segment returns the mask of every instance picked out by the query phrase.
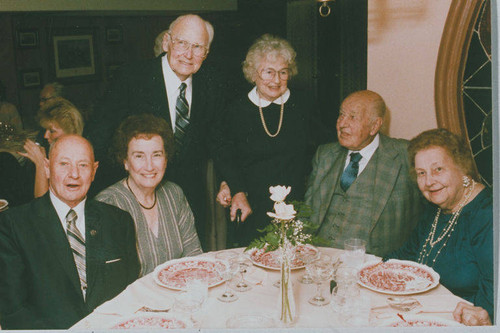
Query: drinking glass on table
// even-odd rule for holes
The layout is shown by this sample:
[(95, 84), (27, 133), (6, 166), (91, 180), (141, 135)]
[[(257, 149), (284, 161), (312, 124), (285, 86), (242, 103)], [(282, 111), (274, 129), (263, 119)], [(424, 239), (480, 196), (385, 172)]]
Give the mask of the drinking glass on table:
[(363, 326), (367, 325), (369, 316), (370, 300), (363, 297), (357, 284), (358, 276), (358, 269), (353, 267), (343, 266), (337, 269), (334, 278), (337, 284), (337, 285), (332, 291), (332, 308), (339, 316), (342, 323), (348, 326)]
[(235, 290), (240, 291), (238, 292), (243, 292), (253, 289), (245, 279), (244, 276), (253, 264), (245, 253), (242, 253), (238, 255), (233, 259), (231, 261), (237, 264), (239, 273), (240, 273), (240, 277), (239, 281), (235, 286)]
[[(318, 256), (319, 252), (314, 254), (307, 252), (301, 253), (303, 252), (298, 252), (300, 253), (297, 253), (298, 258), (303, 262), (306, 267), (307, 267), (307, 265), (318, 259)], [(311, 284), (314, 282), (312, 278), (306, 270), (304, 274), (302, 276), (298, 281), (303, 284)]]
[(312, 262), (307, 265), (306, 268), (307, 273), (310, 275), (316, 285), (316, 295), (309, 299), (309, 303), (316, 306), (322, 306), (327, 304), (331, 301), (325, 298), (322, 294), (322, 290), (321, 289), (323, 282), (328, 281), (333, 277), (334, 269), (334, 265), (331, 257), (327, 255), (321, 254), (318, 260)]
[(344, 241), (344, 261), (345, 265), (352, 267), (360, 268), (364, 261), (366, 249), (366, 241), (362, 239), (356, 238), (349, 238)]
[(190, 277), (186, 280), (185, 287), (185, 291), (180, 293), (176, 297), (175, 307), (178, 311), (189, 313), (191, 320), (195, 326), (199, 326), (197, 321), (194, 319), (193, 314), (201, 309), (202, 306), (208, 295), (208, 279), (205, 272), (192, 272)]
[(218, 300), (224, 302), (232, 302), (237, 300), (238, 296), (234, 293), (232, 291), (229, 283), (232, 279), (236, 273), (238, 273), (240, 269), (239, 265), (235, 259), (238, 255), (233, 252), (221, 252), (216, 254), (216, 259), (223, 261), (225, 265), (216, 265), (216, 270), (221, 276), (224, 280), (225, 284), (225, 290), (222, 294), (217, 297)]

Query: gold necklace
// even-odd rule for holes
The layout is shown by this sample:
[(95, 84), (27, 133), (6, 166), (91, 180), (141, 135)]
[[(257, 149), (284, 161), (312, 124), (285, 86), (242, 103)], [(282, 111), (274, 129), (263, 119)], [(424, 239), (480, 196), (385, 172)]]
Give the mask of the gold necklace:
[[(453, 213), (451, 218), (448, 223), (443, 229), (440, 236), (439, 235), (435, 241), (434, 239), (439, 218), (441, 212), (441, 208), (439, 208), (435, 217), (432, 225), (431, 230), (425, 242), (419, 255), (418, 262), (426, 265), (433, 248), (433, 247), (447, 236), (447, 237), (443, 244), (437, 252), (436, 255), (432, 261), (432, 267), (433, 267), (437, 258), (443, 249), (446, 245), (453, 232), (455, 227), (458, 222), (458, 218), (463, 208), (466, 204), (470, 198), (474, 190), (476, 182), (472, 179), (472, 185), (469, 190), (464, 199), (460, 204), (457, 211)], [(429, 245), (429, 249), (427, 249), (427, 245)]]
[(284, 103), (281, 95), (281, 102), (280, 119), (277, 131), (275, 134), (271, 134), (268, 129), (264, 118), (263, 111), (261, 105), (261, 101), (260, 96), (257, 92), (257, 94), (259, 97), (259, 111), (262, 124), (267, 135), (272, 138), (276, 137), (279, 133), (281, 129), (283, 119), (284, 111)]
[(126, 184), (128, 188), (135, 198), (137, 202), (138, 202), (141, 207), (147, 210), (150, 210), (155, 207), (155, 206), (157, 202), (156, 190), (155, 188), (154, 195), (154, 201), (152, 206), (151, 207), (147, 207), (141, 204), (141, 203), (135, 194), (132, 190), (130, 186), (129, 185), (128, 178), (127, 176), (126, 183)]

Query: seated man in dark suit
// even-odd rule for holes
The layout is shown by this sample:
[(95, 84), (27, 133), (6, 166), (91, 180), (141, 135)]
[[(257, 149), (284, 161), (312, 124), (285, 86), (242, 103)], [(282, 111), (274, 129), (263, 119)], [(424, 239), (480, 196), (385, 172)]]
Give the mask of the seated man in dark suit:
[(139, 269), (134, 224), (129, 214), (115, 207), (85, 198), (98, 166), (90, 143), (81, 137), (74, 135), (59, 137), (51, 149), (46, 164), (46, 172), (49, 179), (49, 193), (29, 203), (0, 213), (0, 323), (3, 329), (67, 329), (92, 311), (102, 303), (116, 296), (138, 277)]
[(417, 221), (420, 204), (420, 196), (416, 184), (410, 179), (407, 149), (408, 141), (401, 139), (395, 139), (379, 134), (385, 114), (386, 107), (383, 98), (374, 92), (366, 90), (352, 93), (342, 103), (337, 124), (338, 142), (320, 146), (313, 160), (313, 167), (306, 194), (306, 201), (313, 210), (311, 221), (319, 226), (318, 235), (328, 241), (329, 245), (336, 248), (343, 248), (345, 240), (349, 238), (360, 238), (367, 241), (367, 252), (382, 256), (400, 247), (413, 229)]

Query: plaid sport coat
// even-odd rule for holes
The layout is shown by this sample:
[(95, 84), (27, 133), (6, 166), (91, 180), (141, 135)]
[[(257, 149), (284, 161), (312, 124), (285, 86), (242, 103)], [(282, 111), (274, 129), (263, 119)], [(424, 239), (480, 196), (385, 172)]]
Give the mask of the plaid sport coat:
[[(375, 177), (372, 184), (374, 190), (367, 195), (367, 204), (363, 216), (345, 216), (349, 221), (366, 223), (368, 237), (367, 242), (367, 252), (380, 256), (384, 255), (398, 248), (402, 245), (416, 225), (421, 208), (422, 198), (415, 182), (411, 180), (409, 172), (410, 167), (407, 152), (408, 140), (394, 139), (380, 134), (380, 144), (367, 166), (375, 166)], [(339, 179), (343, 171), (348, 150), (337, 142), (323, 145), (319, 147), (313, 160), (313, 170), (309, 178), (308, 186), (305, 198), (307, 203), (312, 209), (311, 222), (320, 226), (317, 234), (333, 247), (335, 228), (332, 221), (336, 218), (326, 215), (332, 213), (330, 207), (336, 186), (340, 186)], [(341, 210), (347, 212), (351, 211), (349, 206), (350, 202), (346, 200)], [(338, 248), (339, 239), (335, 240)], [(348, 200), (349, 191), (346, 195)], [(341, 211), (339, 215), (344, 215)]]

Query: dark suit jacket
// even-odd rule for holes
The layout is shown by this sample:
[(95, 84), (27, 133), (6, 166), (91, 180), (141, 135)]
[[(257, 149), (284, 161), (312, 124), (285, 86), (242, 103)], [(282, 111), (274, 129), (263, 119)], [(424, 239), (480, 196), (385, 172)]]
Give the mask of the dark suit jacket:
[(0, 322), (3, 329), (66, 329), (90, 313), (100, 304), (116, 296), (138, 277), (140, 267), (137, 256), (134, 224), (129, 214), (115, 207), (89, 199), (85, 204), (87, 289), (85, 301), (81, 292), (79, 278), (67, 237), (48, 194), (46, 195), (25, 205), (10, 209), (0, 214)]
[[(160, 57), (137, 64), (126, 66), (122, 69), (108, 91), (103, 102), (99, 103), (93, 117), (87, 126), (84, 134), (92, 143), (96, 152), (96, 158), (102, 162), (97, 172), (96, 187), (92, 193), (96, 194), (102, 189), (118, 181), (123, 175), (116, 171), (106, 172), (107, 167), (102, 165), (111, 137), (121, 121), (129, 115), (145, 113), (150, 113), (163, 118), (170, 124), (170, 116)], [(196, 216), (198, 212), (197, 206), (203, 205), (205, 192), (203, 174), (206, 159), (209, 154), (220, 142), (219, 130), (225, 101), (224, 94), (226, 90), (218, 75), (208, 67), (203, 66), (193, 77), (193, 92), (191, 105), (190, 122), (186, 132), (182, 148), (176, 147), (177, 151), (175, 157), (169, 156), (166, 177), (181, 186)]]
[[(380, 134), (380, 144), (376, 152), (377, 158), (372, 157), (368, 164), (377, 163), (374, 190), (369, 199), (374, 210), (366, 213), (371, 215), (365, 226), (370, 232), (366, 251), (381, 256), (400, 247), (414, 228), (417, 222), (422, 203), (420, 193), (415, 183), (411, 180), (409, 172), (410, 167), (408, 159), (407, 149), (408, 141), (400, 139), (394, 139)], [(334, 232), (334, 228), (326, 217), (339, 178), (343, 171), (348, 151), (337, 142), (320, 146), (313, 160), (313, 170), (310, 177), (306, 194), (306, 203), (310, 205), (313, 211), (311, 221), (320, 226), (321, 234), (319, 235), (327, 240), (330, 233)], [(346, 218), (357, 219), (356, 215)], [(347, 212), (349, 207), (342, 206)]]

